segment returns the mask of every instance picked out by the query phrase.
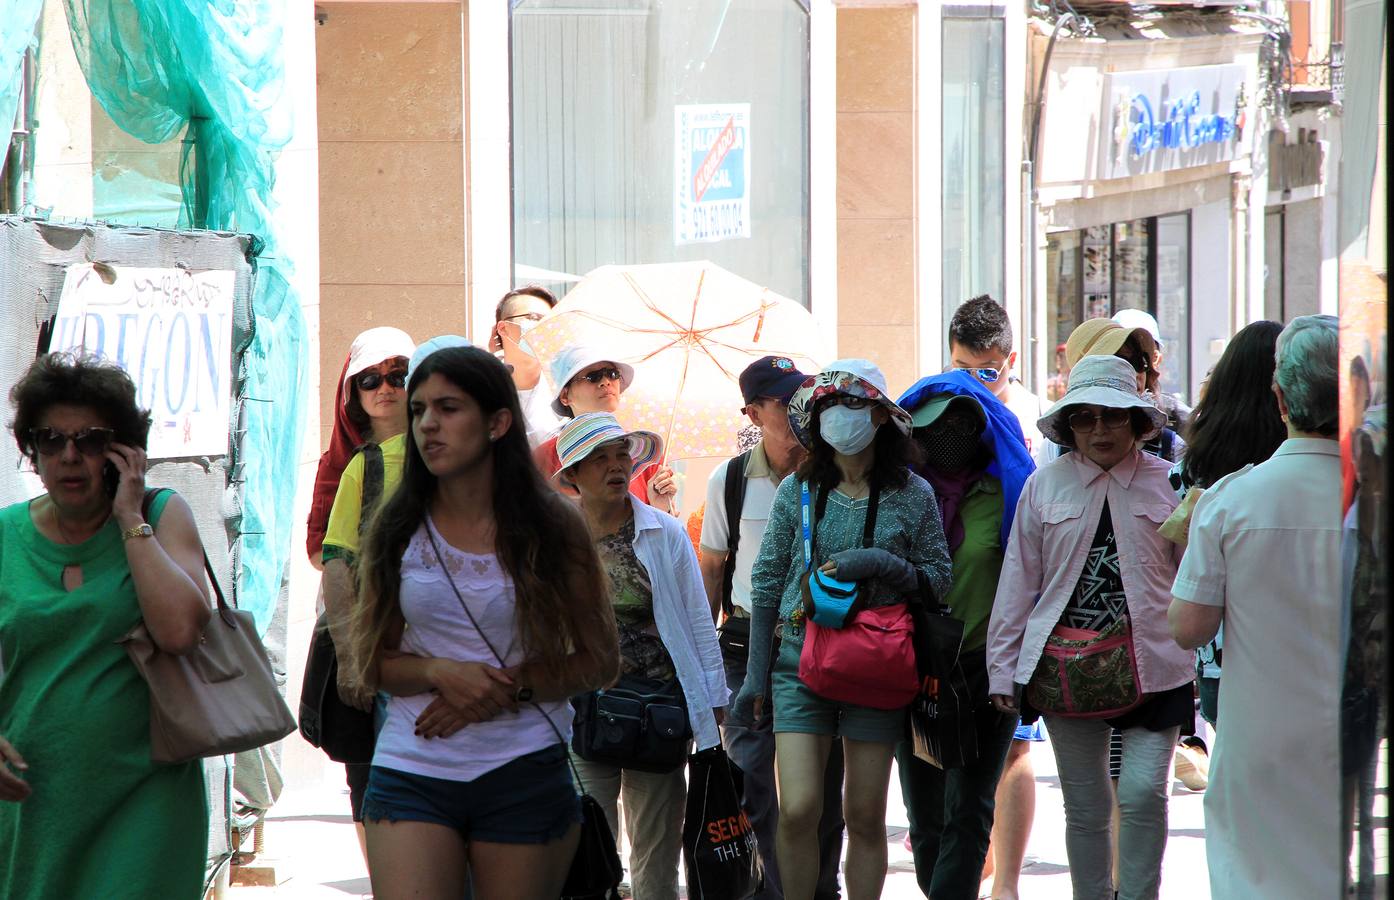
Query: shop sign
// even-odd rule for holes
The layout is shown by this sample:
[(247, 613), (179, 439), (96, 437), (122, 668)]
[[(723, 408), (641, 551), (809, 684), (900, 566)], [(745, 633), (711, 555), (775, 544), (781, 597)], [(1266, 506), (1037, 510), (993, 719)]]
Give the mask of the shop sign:
[(1231, 160), (1240, 154), (1245, 136), (1247, 97), (1244, 65), (1215, 65), (1168, 70), (1113, 73), (1107, 76), (1104, 94), (1108, 106), (1104, 120), (1112, 125), (1102, 133), (1104, 179), (1165, 171)]
[(680, 105), (675, 107), (675, 244), (711, 242), (750, 237), (750, 103), (710, 105)]
[(87, 264), (68, 266), (50, 341), (50, 350), (86, 350), (111, 360), (123, 367), (136, 383), (138, 404), (152, 412), (148, 452), (150, 459), (225, 455), (228, 449), (231, 412), (231, 357), (234, 274), (231, 270), (191, 271), (180, 268), (143, 268)]

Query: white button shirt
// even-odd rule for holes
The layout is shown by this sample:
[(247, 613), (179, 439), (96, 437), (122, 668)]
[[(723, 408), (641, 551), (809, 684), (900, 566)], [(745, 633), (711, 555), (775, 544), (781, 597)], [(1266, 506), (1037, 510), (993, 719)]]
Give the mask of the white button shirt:
[(1188, 546), (1172, 590), (1178, 600), (1223, 608), (1224, 658), (1219, 697), (1221, 717), (1204, 801), (1211, 894), (1215, 900), (1308, 900), (1340, 896), (1343, 869), (1340, 800), (1341, 577), (1339, 545), (1341, 525), (1341, 464), (1336, 440), (1288, 439), (1268, 461), (1227, 476), (1203, 495), (1193, 514)]

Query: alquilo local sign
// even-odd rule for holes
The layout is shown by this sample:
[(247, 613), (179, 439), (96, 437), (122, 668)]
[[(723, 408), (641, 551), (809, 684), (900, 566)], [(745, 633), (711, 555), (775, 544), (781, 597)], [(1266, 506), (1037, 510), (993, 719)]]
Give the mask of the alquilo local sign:
[(1119, 178), (1229, 161), (1248, 151), (1246, 128), (1249, 102), (1244, 65), (1230, 64), (1183, 68), (1112, 73), (1104, 78), (1102, 121), (1110, 125), (1101, 129), (1099, 158), (1102, 179)]
[(675, 170), (674, 207), (676, 244), (700, 243), (751, 237), (750, 175), (750, 103), (730, 104), (679, 105), (675, 107)]
[(232, 394), (231, 361), (234, 273), (229, 270), (198, 271), (82, 264), (68, 267), (50, 342), (51, 351), (82, 349), (102, 356), (122, 366), (136, 383), (138, 404), (150, 411), (153, 419), (147, 454), (151, 459), (225, 455), (228, 449)]

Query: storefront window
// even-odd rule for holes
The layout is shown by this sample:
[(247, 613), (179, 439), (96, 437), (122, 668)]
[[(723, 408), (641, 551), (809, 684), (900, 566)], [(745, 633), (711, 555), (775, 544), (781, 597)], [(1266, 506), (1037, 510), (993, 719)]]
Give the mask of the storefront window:
[(1140, 309), (1156, 318), (1165, 349), (1159, 391), (1190, 399), (1190, 221), (1189, 212), (1092, 227), (1050, 235), (1047, 250), (1047, 301), (1056, 353), (1046, 390), (1048, 399), (1055, 400), (1064, 394), (1069, 375), (1063, 347), (1071, 332), (1085, 319), (1111, 316), (1123, 309)]
[[(808, 11), (799, 0), (694, 0), (681, 4), (642, 0), (515, 0), (511, 20), (513, 251), (515, 281), (547, 281), (546, 272), (583, 275), (597, 266), (707, 259), (807, 306), (809, 299)], [(561, 293), (566, 283), (548, 283)]]
[(942, 245), (943, 309), (945, 330), (958, 304), (984, 292), (1005, 303), (1004, 291), (1005, 149), (1004, 20), (991, 18), (944, 18), (942, 25)]

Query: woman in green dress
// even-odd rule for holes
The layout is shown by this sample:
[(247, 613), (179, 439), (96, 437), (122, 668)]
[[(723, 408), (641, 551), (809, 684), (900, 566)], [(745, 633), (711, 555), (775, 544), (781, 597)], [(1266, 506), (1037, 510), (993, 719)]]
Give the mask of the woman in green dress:
[(199, 538), (190, 508), (182, 498), (165, 491), (143, 512), (149, 413), (137, 407), (135, 385), (120, 367), (89, 357), (57, 353), (41, 356), (11, 391), (14, 438), (41, 478), (45, 494), (0, 510), (0, 897), (39, 900), (78, 898), (200, 898), (207, 854), (208, 808), (201, 764), (160, 765), (150, 760), (148, 688), (118, 641), (142, 619), (159, 649), (181, 655), (196, 648), (210, 613)]

